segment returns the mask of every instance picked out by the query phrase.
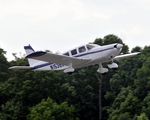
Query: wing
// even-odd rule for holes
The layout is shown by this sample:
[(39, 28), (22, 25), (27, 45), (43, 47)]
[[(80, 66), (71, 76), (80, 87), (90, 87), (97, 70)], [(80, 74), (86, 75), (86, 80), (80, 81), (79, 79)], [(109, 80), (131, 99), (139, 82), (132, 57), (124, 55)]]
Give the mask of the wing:
[(122, 59), (135, 56), (139, 54), (140, 54), (140, 52), (137, 52), (128, 54), (120, 55), (119, 55), (113, 58), (113, 59), (118, 61)]
[(81, 59), (74, 57), (73, 57), (62, 55), (55, 54), (47, 52), (39, 51), (37, 52), (35, 52), (27, 56), (27, 58), (30, 58), (43, 61), (47, 62), (52, 63), (60, 64), (69, 66), (70, 65), (74, 66), (72, 67), (80, 65), (85, 64), (91, 61), (92, 60), (86, 59)]
[(9, 69), (20, 70), (28, 70), (32, 68), (29, 66), (11, 66), (13, 67), (9, 67)]

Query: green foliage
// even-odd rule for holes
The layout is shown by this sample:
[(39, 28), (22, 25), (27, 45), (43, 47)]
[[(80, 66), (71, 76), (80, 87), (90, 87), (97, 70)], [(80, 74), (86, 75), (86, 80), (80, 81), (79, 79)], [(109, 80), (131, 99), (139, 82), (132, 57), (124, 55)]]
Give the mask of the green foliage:
[(100, 38), (96, 38), (94, 42), (94, 43), (102, 46), (104, 44), (104, 40)]
[(22, 104), (16, 101), (12, 100), (11, 101), (7, 101), (6, 103), (1, 106), (0, 119), (3, 120), (17, 120), (20, 113), (21, 105)]
[[(18, 59), (15, 61), (8, 62), (5, 56), (5, 51), (2, 49), (0, 49), (0, 119), (3, 120), (44, 120), (48, 119), (53, 120), (63, 120), (61, 119), (70, 120), (98, 120), (98, 114), (99, 110), (98, 103), (98, 91), (99, 79), (103, 78), (102, 79), (102, 120), (146, 120), (150, 119), (150, 46), (146, 46), (143, 50), (142, 48), (138, 47), (133, 48), (132, 52), (139, 51), (142, 53), (135, 57), (123, 60), (119, 62), (119, 68), (116, 70), (109, 70), (109, 72), (101, 77), (96, 72), (98, 66), (93, 66), (78, 70), (71, 75), (64, 74), (63, 72), (36, 72), (24, 70), (16, 71), (8, 70), (8, 67), (14, 65), (28, 65), (27, 60), (22, 59)], [(104, 39), (98, 38), (93, 42), (100, 45), (104, 45), (112, 43), (120, 43), (124, 44), (122, 40), (118, 37), (114, 35), (108, 35), (103, 38)], [(128, 47), (126, 44), (122, 52), (127, 54), (128, 50)], [(108, 64), (106, 63), (104, 66)]]
[(118, 37), (112, 34), (105, 36), (103, 40), (104, 40), (104, 45), (107, 45), (113, 43), (123, 43), (121, 39)]
[(130, 51), (133, 53), (134, 52), (141, 52), (142, 50), (142, 48), (138, 46), (134, 48)]
[(67, 103), (68, 102), (66, 102), (59, 104), (55, 103), (52, 99), (48, 98), (47, 100), (42, 100), (42, 102), (37, 105), (33, 107), (32, 108), (30, 114), (28, 116), (28, 120), (78, 120), (78, 118), (74, 116), (75, 110), (73, 106), (71, 106), (69, 107)]
[(120, 93), (118, 95), (113, 103), (112, 108), (108, 110), (110, 114), (109, 115), (109, 119), (112, 120), (115, 118), (117, 120), (123, 120), (129, 118), (127, 119), (131, 119), (132, 115), (133, 115), (138, 112), (138, 107), (137, 103), (139, 102), (138, 98), (134, 95), (132, 89), (131, 91), (129, 87), (127, 88), (122, 88)]
[(136, 87), (135, 92), (139, 97), (143, 99), (148, 93), (149, 91), (150, 93), (150, 64), (149, 60), (150, 62), (150, 57), (147, 57), (144, 63), (143, 62), (143, 66), (139, 69), (138, 68), (137, 75), (137, 79), (135, 81), (135, 85)]
[(124, 44), (122, 40), (118, 37), (112, 34), (106, 36), (105, 35), (103, 39), (99, 38), (95, 39), (94, 43), (97, 44), (102, 45), (106, 45), (114, 43), (120, 43), (124, 45), (122, 51), (122, 53), (128, 53), (129, 49), (127, 45)]
[(6, 80), (7, 80), (8, 76), (8, 70), (9, 64), (7, 60), (4, 55), (5, 55), (6, 52), (2, 49), (0, 49), (0, 82), (2, 82)]
[(141, 113), (140, 116), (137, 117), (137, 120), (149, 120), (145, 113)]
[(118, 37), (112, 34), (106, 36), (105, 35), (103, 39), (99, 38), (95, 39), (94, 43), (97, 44), (102, 45), (106, 45), (114, 43), (121, 43), (122, 44), (123, 43), (121, 39)]
[(144, 98), (143, 102), (142, 106), (143, 104), (142, 109), (142, 113), (143, 111), (145, 115), (146, 114), (149, 119), (150, 117), (150, 93), (148, 93), (148, 95)]

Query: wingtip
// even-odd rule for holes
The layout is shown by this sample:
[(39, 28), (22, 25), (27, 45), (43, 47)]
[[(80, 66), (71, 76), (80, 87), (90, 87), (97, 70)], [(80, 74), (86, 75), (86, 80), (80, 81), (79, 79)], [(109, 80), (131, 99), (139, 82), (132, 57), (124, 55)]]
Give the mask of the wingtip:
[(136, 55), (141, 54), (141, 52), (135, 52)]
[(7, 68), (10, 70), (22, 70), (31, 69), (31, 67), (29, 66), (14, 66)]
[(7, 68), (10, 70), (14, 68), (12, 67)]

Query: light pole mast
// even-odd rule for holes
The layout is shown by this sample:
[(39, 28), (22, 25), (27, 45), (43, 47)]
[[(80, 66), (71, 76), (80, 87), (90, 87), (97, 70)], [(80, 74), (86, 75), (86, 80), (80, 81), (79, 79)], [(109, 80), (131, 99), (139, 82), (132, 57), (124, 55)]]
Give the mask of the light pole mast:
[(99, 74), (98, 72), (97, 76), (99, 84), (99, 120), (102, 120), (102, 98), (101, 100), (102, 93), (101, 88), (102, 90), (102, 78), (103, 78), (102, 74)]

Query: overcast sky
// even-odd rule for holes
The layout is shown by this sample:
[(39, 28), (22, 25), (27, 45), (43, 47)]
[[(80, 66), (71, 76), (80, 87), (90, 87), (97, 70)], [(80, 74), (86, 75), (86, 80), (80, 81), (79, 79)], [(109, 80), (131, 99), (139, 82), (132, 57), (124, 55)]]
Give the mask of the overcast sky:
[(11, 52), (24, 53), (23, 46), (30, 44), (37, 50), (45, 50), (47, 49), (56, 52), (58, 51), (63, 52), (74, 47), (91, 42), (100, 37), (102, 38), (106, 35), (110, 34), (114, 34), (121, 38), (130, 48), (137, 46), (141, 46), (150, 45), (150, 0), (0, 0), (0, 47), (7, 51), (7, 55), (9, 59), (13, 58)]

